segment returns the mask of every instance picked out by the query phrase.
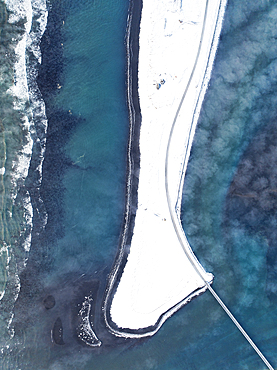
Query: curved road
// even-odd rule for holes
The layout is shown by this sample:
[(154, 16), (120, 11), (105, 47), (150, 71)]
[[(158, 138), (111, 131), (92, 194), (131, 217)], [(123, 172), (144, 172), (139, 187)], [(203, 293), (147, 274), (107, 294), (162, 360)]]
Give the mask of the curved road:
[[(207, 288), (233, 322), (243, 335), (265, 364), (270, 370), (274, 370), (274, 369), (256, 345), (239, 323), (224, 303), (216, 293), (211, 286), (209, 281), (206, 281), (203, 268), (195, 256), (188, 242), (181, 224), (181, 222), (177, 215), (177, 214), (170, 198), (168, 182), (168, 169), (169, 155), (172, 137), (176, 123), (178, 117), (183, 103), (191, 84), (193, 78), (200, 54), (202, 47), (202, 43), (204, 35), (207, 18), (209, 2), (211, 0), (206, 0), (206, 4), (205, 9), (203, 25), (198, 49), (194, 65), (188, 82), (175, 115), (172, 125), (169, 137), (166, 154), (165, 167), (165, 184), (167, 201), (171, 218), (176, 234), (184, 252), (192, 265), (196, 271), (203, 281)], [(220, 5), (223, 1), (221, 0)]]

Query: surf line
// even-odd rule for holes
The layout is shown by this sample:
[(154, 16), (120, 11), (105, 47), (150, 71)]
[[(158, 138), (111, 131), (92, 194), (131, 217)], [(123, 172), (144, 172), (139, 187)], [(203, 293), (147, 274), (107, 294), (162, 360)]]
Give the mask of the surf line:
[[(181, 224), (180, 220), (177, 216), (176, 210), (173, 206), (170, 198), (168, 180), (168, 169), (169, 155), (172, 138), (177, 119), (179, 115), (181, 108), (188, 91), (191, 84), (198, 61), (202, 46), (202, 42), (206, 25), (209, 2), (209, 0), (206, 0), (206, 2), (204, 18), (199, 45), (195, 61), (190, 77), (183, 94), (172, 124), (167, 147), (165, 165), (165, 184), (167, 201), (171, 219), (177, 236), (182, 248), (188, 259), (205, 284), (207, 288), (225, 312), (258, 355), (262, 360), (269, 370), (275, 370), (254, 342), (233, 315), (205, 278), (197, 260), (193, 253), (191, 248), (188, 242)], [(228, 0), (221, 0), (220, 3), (223, 12)], [(185, 160), (189, 153), (188, 146), (185, 154)]]

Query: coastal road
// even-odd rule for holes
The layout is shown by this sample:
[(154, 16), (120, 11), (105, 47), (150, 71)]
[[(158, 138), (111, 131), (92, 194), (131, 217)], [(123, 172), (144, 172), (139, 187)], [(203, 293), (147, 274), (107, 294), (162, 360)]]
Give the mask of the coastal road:
[[(184, 101), (190, 88), (192, 87), (192, 82), (202, 49), (203, 41), (205, 34), (209, 4), (211, 0), (206, 0), (206, 3), (202, 30), (197, 53), (192, 71), (181, 99), (172, 124), (171, 128), (166, 152), (165, 167), (165, 186), (167, 202), (172, 223), (181, 246), (189, 261), (203, 281), (205, 285), (210, 292), (219, 304), (243, 335), (265, 364), (270, 370), (275, 370), (253, 341), (236, 319), (224, 303), (210, 285), (210, 282), (205, 279), (205, 272), (193, 252), (189, 244), (181, 224), (181, 221), (177, 214), (175, 206), (172, 201), (170, 195), (168, 179), (169, 167), (169, 161), (172, 139), (177, 120)], [(219, 11), (226, 6), (226, 0), (220, 1)], [(189, 155), (189, 145), (187, 145), (184, 159), (184, 163)], [(188, 140), (189, 143), (192, 130), (190, 129)]]

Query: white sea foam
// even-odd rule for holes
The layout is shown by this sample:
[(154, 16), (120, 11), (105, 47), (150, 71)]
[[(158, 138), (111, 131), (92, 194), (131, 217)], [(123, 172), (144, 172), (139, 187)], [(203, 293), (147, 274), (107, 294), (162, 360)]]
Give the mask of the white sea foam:
[(47, 19), (48, 13), (45, 0), (33, 0), (31, 1), (32, 5), (32, 10), (34, 15), (33, 19), (34, 17), (38, 26), (35, 30), (31, 30), (30, 35), (27, 41), (27, 46), (29, 50), (31, 50), (38, 61), (41, 65), (41, 53), (39, 45), (40, 41), (41, 38), (45, 31), (47, 23)]
[[(9, 265), (10, 259), (9, 251), (9, 247), (4, 241), (0, 249), (0, 257), (2, 261), (6, 260), (7, 267)], [(5, 293), (5, 289), (1, 290), (0, 291), (0, 300), (2, 299)]]
[[(9, 303), (11, 303), (16, 302), (17, 298), (18, 298), (21, 286), (20, 281), (18, 274), (14, 273), (13, 273), (11, 277), (12, 277), (13, 283), (12, 281), (13, 289), (12, 294), (8, 297), (13, 301)], [(11, 338), (13, 338), (15, 333), (14, 327), (13, 324), (14, 313), (11, 310), (10, 314), (10, 317), (7, 324), (7, 328)], [(7, 269), (9, 276), (9, 267), (11, 266), (8, 266)]]
[(31, 238), (33, 214), (33, 208), (31, 202), (31, 198), (29, 192), (27, 192), (27, 193), (24, 200), (23, 199), (24, 211), (24, 217), (26, 221), (26, 225), (22, 231), (22, 235), (24, 235), (23, 247), (25, 252), (26, 252), (26, 256), (24, 262), (24, 268), (27, 262), (28, 254), (29, 250), (30, 252), (31, 242)]
[(9, 23), (13, 24), (23, 19), (26, 19), (25, 28), (25, 32), (21, 39), (17, 44), (15, 48), (15, 54), (17, 59), (14, 66), (14, 84), (7, 92), (14, 96), (14, 108), (25, 113), (22, 123), (22, 127), (26, 132), (26, 142), (19, 154), (17, 159), (13, 163), (13, 182), (12, 197), (14, 201), (17, 195), (18, 179), (24, 180), (27, 176), (32, 152), (33, 143), (30, 132), (32, 122), (29, 120), (30, 112), (26, 112), (26, 104), (29, 100), (26, 66), (26, 53), (27, 39), (31, 29), (32, 21), (32, 11), (31, 0), (6, 0), (7, 9), (11, 12), (8, 21)]
[[(45, 108), (45, 104), (43, 100), (36, 81), (38, 70), (36, 65), (33, 65), (29, 60), (28, 65), (28, 79), (29, 97), (31, 105), (33, 121), (36, 122), (39, 129), (34, 136), (36, 141), (36, 149), (40, 148), (40, 152), (37, 153), (36, 170), (39, 175), (37, 179), (36, 186), (38, 188), (40, 187), (42, 179), (42, 169), (46, 146), (46, 135), (48, 123)], [(27, 43), (27, 57), (34, 56), (38, 63), (41, 64), (41, 59), (40, 40), (46, 29), (48, 12), (45, 0), (32, 0), (33, 18), (33, 22), (35, 25), (31, 30)], [(43, 202), (38, 192), (38, 204), (40, 204), (40, 209), (37, 209), (42, 223), (42, 227), (46, 227), (48, 216), (44, 209)]]
[[(24, 180), (27, 176), (31, 158), (33, 146), (33, 139), (31, 134), (35, 131), (34, 124), (35, 119), (39, 120), (44, 127), (44, 139), (37, 138), (41, 143), (42, 150), (40, 154), (41, 160), (37, 168), (40, 174), (40, 182), (42, 173), (42, 164), (44, 157), (46, 137), (45, 136), (47, 129), (47, 120), (45, 112), (45, 105), (36, 83), (37, 70), (29, 66), (29, 75), (27, 76), (26, 62), (27, 58), (26, 51), (33, 54), (39, 63), (41, 63), (41, 54), (39, 46), (40, 40), (46, 28), (48, 13), (45, 0), (6, 0), (7, 8), (12, 12), (8, 21), (13, 24), (26, 17), (25, 29), (25, 33), (22, 39), (18, 43), (15, 49), (17, 60), (14, 67), (15, 71), (15, 84), (9, 89), (8, 93), (11, 93), (15, 98), (15, 108), (26, 113), (22, 124), (27, 133), (26, 136), (26, 143), (19, 154), (17, 160), (13, 162), (13, 185), (14, 187), (12, 195), (14, 200), (17, 195), (17, 188), (18, 180)], [(26, 102), (32, 102), (29, 110), (26, 109)], [(34, 19), (38, 26), (30, 28)]]
[[(42, 150), (39, 154), (39, 159), (37, 167), (40, 177), (37, 187), (39, 187), (41, 182), (42, 169), (45, 147), (45, 136), (47, 128), (47, 121), (45, 113), (45, 106), (38, 89), (35, 80), (37, 75), (36, 66), (30, 66), (28, 56), (31, 52), (35, 57), (38, 63), (41, 63), (41, 53), (39, 47), (40, 40), (45, 30), (47, 22), (47, 15), (46, 0), (5, 0), (6, 6), (10, 13), (8, 21), (12, 25), (25, 19), (24, 27), (25, 31), (15, 47), (15, 51), (16, 61), (14, 67), (14, 85), (6, 92), (13, 96), (14, 104), (14, 109), (20, 111), (23, 117), (21, 124), (22, 129), (25, 135), (23, 144), (16, 158), (12, 163), (12, 182), (11, 197), (15, 203), (19, 187), (23, 185), (28, 174), (33, 148), (33, 143), (34, 139), (40, 141)], [(14, 301), (17, 299), (20, 289), (20, 281), (18, 275), (20, 269), (26, 265), (31, 244), (31, 240), (33, 213), (29, 191), (27, 191), (23, 200), (25, 224), (24, 230), (21, 230), (21, 235), (24, 239), (22, 246), (25, 256), (23, 261), (17, 261), (17, 267), (10, 270), (8, 262), (7, 270), (9, 279), (14, 281), (14, 291), (13, 295)], [(44, 134), (42, 138), (37, 138), (34, 121), (39, 119), (44, 129)], [(0, 168), (1, 174), (5, 175), (5, 168)], [(45, 216), (44, 225), (47, 221), (47, 217)], [(11, 218), (13, 213), (9, 212)], [(29, 83), (33, 80), (32, 84)]]
[[(138, 189), (138, 205), (129, 256), (112, 303), (110, 312), (113, 326), (106, 322), (111, 331), (116, 335), (128, 337), (140, 337), (154, 334), (166, 319), (194, 296), (207, 289), (206, 282), (211, 282), (213, 276), (205, 272), (193, 253), (183, 232), (179, 216), (180, 192), (195, 128), (204, 94), (209, 80), (223, 18), (226, 0), (196, 0), (192, 2), (188, 0), (179, 1), (167, 0), (145, 0), (143, 4), (140, 35), (139, 68), (139, 93), (142, 119), (140, 135), (140, 173)], [(144, 328), (144, 332), (134, 332)]]
[[(18, 183), (24, 181), (28, 174), (33, 147), (34, 119), (39, 120), (44, 129), (44, 137), (35, 139), (40, 141), (41, 148), (40, 159), (37, 166), (37, 170), (40, 174), (38, 186), (40, 185), (42, 176), (42, 164), (44, 159), (47, 125), (47, 120), (45, 110), (45, 105), (36, 83), (37, 69), (32, 68), (32, 66), (28, 66), (29, 74), (27, 76), (27, 69), (26, 60), (28, 61), (27, 51), (33, 54), (38, 62), (41, 63), (41, 52), (39, 46), (40, 40), (46, 28), (48, 13), (45, 0), (6, 0), (6, 4), (11, 14), (8, 20), (11, 23), (15, 23), (25, 18), (26, 19), (25, 28), (25, 33), (22, 38), (18, 43), (15, 49), (17, 60), (14, 67), (15, 84), (9, 89), (8, 93), (12, 94), (15, 98), (14, 107), (26, 114), (21, 125), (26, 132), (26, 142), (19, 154), (17, 159), (13, 163), (13, 183), (12, 198), (16, 200)], [(28, 193), (24, 202), (26, 220), (29, 227), (32, 223), (32, 218), (33, 212), (31, 209), (30, 195)], [(29, 233), (24, 244), (24, 249), (29, 251), (31, 240), (31, 233)], [(27, 102), (31, 103), (28, 110), (26, 106)], [(47, 221), (47, 216), (45, 216), (44, 225)], [(36, 21), (36, 26), (32, 25)]]

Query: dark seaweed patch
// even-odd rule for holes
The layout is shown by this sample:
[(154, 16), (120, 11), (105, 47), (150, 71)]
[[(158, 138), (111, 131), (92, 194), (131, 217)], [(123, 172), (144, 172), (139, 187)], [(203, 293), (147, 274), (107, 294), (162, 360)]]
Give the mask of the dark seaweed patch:
[(266, 239), (268, 244), (267, 261), (267, 290), (268, 296), (272, 299), (277, 299), (277, 234), (276, 230), (277, 218), (277, 137), (276, 124), (270, 124), (265, 129), (258, 133), (241, 158), (237, 171), (230, 186), (226, 200), (226, 217), (225, 226), (240, 229), (250, 235), (258, 235)]

